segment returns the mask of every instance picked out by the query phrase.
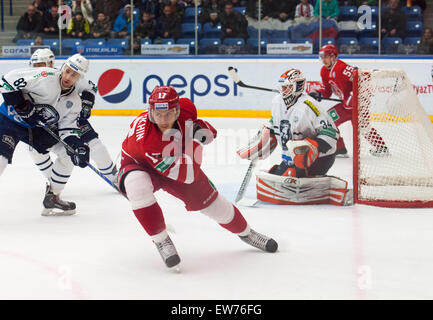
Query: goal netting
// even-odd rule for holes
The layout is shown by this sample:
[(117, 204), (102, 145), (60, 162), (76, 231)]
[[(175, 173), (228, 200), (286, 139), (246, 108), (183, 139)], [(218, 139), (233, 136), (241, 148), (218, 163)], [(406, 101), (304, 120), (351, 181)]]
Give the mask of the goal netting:
[(354, 134), (354, 192), (355, 202), (360, 203), (380, 206), (399, 207), (433, 207), (433, 125), (417, 97), (404, 71), (395, 69), (364, 70), (360, 69), (355, 72), (354, 78), (353, 92), (356, 105), (353, 122)]

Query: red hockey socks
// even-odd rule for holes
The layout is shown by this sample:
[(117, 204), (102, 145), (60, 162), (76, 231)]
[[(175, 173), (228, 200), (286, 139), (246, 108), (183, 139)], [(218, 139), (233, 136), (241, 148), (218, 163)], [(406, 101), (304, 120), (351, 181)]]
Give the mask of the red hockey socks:
[(143, 208), (133, 210), (134, 213), (137, 219), (145, 230), (150, 236), (153, 236), (160, 233), (166, 229), (166, 227), (162, 211), (158, 203), (156, 201), (153, 205)]
[(220, 224), (222, 227), (228, 230), (233, 233), (238, 234), (242, 233), (247, 230), (248, 225), (246, 221), (243, 216), (237, 208), (233, 205), (234, 210), (234, 214), (233, 218), (229, 223), (225, 224)]

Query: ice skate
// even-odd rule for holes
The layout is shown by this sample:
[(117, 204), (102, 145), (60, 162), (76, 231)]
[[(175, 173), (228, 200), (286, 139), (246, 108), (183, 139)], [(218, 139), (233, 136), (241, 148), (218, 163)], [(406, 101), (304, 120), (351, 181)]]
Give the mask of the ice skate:
[(172, 241), (168, 235), (163, 241), (159, 242), (154, 242), (163, 260), (168, 268), (172, 268), (180, 263), (180, 258)]
[(76, 207), (75, 203), (71, 202), (64, 201), (60, 199), (59, 195), (55, 195), (52, 191), (49, 185), (47, 185), (45, 196), (43, 203), (44, 208), (41, 214), (43, 216), (67, 216), (72, 215), (76, 213)]
[(267, 252), (276, 252), (278, 248), (278, 245), (276, 241), (251, 229), (249, 234), (246, 236), (239, 236), (241, 240), (245, 242), (250, 245)]
[(391, 155), (388, 148), (385, 145), (370, 149), (369, 151), (372, 156), (379, 157), (386, 157), (391, 156)]

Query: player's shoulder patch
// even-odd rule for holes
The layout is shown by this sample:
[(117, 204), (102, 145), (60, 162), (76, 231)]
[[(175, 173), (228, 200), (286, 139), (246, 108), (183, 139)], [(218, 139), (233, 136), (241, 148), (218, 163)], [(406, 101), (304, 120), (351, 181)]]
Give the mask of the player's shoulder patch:
[(305, 100), (304, 103), (309, 106), (312, 111), (317, 115), (315, 116), (320, 116), (320, 112), (318, 108), (309, 100)]

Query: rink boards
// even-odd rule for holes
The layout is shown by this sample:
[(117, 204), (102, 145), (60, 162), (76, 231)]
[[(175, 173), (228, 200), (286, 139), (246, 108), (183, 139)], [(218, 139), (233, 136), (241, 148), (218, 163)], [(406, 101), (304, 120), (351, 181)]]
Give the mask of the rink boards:
[[(199, 111), (199, 116), (212, 117), (266, 118), (270, 116), (269, 107), (274, 94), (270, 92), (241, 88), (233, 82), (227, 71), (230, 66), (235, 67), (241, 80), (246, 84), (268, 88), (276, 88), (278, 78), (286, 69), (294, 67), (300, 69), (307, 78), (307, 89), (318, 86), (321, 80), (320, 75), (321, 63), (317, 57), (278, 57), (206, 58), (135, 58), (117, 58), (113, 59), (91, 58), (90, 69), (87, 77), (99, 87), (94, 111), (94, 115), (137, 115), (145, 108), (152, 89), (157, 85), (170, 85), (176, 88), (181, 96), (190, 98), (196, 105)], [(365, 57), (350, 58), (340, 57), (348, 64), (362, 68), (399, 68), (405, 71), (427, 113), (433, 116), (433, 103), (432, 58), (418, 58), (414, 59)], [(27, 59), (8, 59), (2, 58), (0, 62), (2, 73), (28, 66)], [(332, 106), (336, 102), (322, 102), (324, 108)], [(60, 66), (64, 60), (59, 57), (56, 61), (56, 66)]]

